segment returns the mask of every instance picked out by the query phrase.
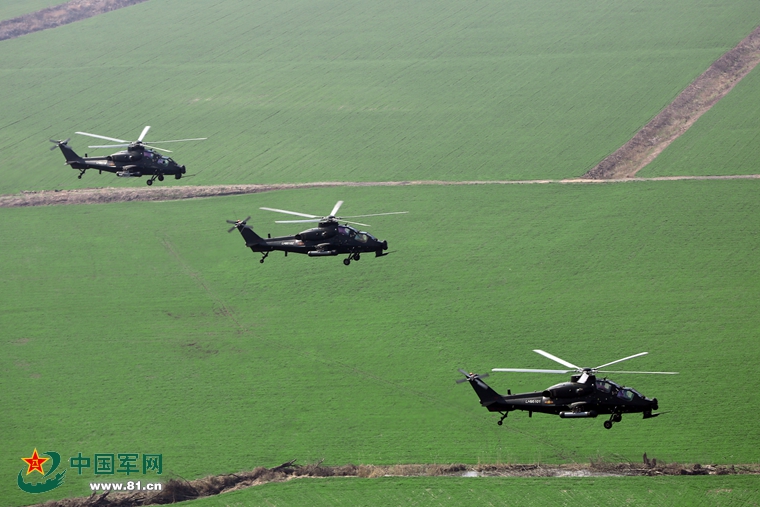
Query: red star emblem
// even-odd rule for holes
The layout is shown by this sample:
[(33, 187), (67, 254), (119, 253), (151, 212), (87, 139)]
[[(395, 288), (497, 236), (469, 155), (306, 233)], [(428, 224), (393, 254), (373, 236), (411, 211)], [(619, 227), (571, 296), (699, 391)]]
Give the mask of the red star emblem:
[(35, 447), (32, 457), (28, 458), (20, 458), (29, 465), (26, 474), (27, 475), (34, 471), (37, 471), (44, 475), (44, 471), (42, 467), (43, 463), (44, 463), (51, 458), (39, 458), (37, 450)]

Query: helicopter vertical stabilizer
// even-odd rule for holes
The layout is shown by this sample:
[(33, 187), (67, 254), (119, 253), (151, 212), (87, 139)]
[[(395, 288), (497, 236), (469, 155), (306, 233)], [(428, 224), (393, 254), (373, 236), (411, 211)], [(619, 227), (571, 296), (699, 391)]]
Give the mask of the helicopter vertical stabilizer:
[(457, 383), (461, 383), (467, 381), (469, 382), (480, 399), (481, 405), (487, 407), (495, 403), (503, 401), (503, 397), (496, 392), (484, 382), (480, 379), (490, 376), (488, 374), (480, 375), (473, 373), (467, 373), (465, 370), (459, 369), (460, 372), (464, 374), (466, 378), (457, 380)]
[(246, 242), (246, 246), (249, 247), (251, 246), (265, 243), (264, 239), (254, 232), (254, 231), (249, 225), (245, 225), (239, 228), (241, 234), (244, 238)]
[(77, 163), (83, 163), (86, 161), (84, 159), (74, 152), (74, 150), (67, 145), (69, 139), (62, 141), (57, 141), (52, 139), (49, 141), (55, 144), (51, 147), (51, 151), (57, 147), (60, 149), (64, 156), (67, 164), (73, 167), (79, 168), (74, 165)]

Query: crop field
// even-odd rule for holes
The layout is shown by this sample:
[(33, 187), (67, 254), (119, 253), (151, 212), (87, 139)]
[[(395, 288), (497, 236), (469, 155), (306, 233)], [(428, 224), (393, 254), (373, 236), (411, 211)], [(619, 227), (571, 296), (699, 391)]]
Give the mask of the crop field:
[[(756, 262), (758, 214), (757, 181), (693, 181), (590, 185), (518, 185), (463, 187), (356, 188), (291, 191), (194, 201), (5, 209), (2, 213), (2, 236), (16, 247), (3, 254), (0, 298), (4, 380), (2, 425), (9, 443), (1, 475), (12, 478), (32, 445), (69, 455), (108, 452), (164, 453), (166, 472), (186, 478), (277, 464), (294, 457), (303, 463), (324, 459), (326, 463), (585, 462), (593, 458), (640, 461), (643, 452), (666, 462), (756, 463), (760, 431), (746, 420), (746, 409), (759, 401), (755, 392), (740, 387), (754, 378), (759, 287)], [(631, 416), (608, 432), (598, 420), (561, 421), (556, 418), (515, 414), (500, 428), (467, 385), (455, 385), (458, 366), (482, 372), (498, 366), (548, 367), (531, 349), (540, 347), (579, 364), (596, 365), (645, 350), (651, 355), (637, 360), (636, 369), (681, 371), (677, 378), (615, 377), (658, 399), (667, 415), (647, 421)], [(254, 215), (250, 223), (263, 233), (287, 233), (260, 205), (315, 212), (330, 207), (340, 197), (348, 214), (408, 209), (409, 215), (373, 219), (373, 231), (397, 252), (383, 259), (366, 258), (346, 268), (338, 259), (270, 256), (262, 266), (222, 219)], [(563, 378), (493, 374), (490, 385), (502, 392), (541, 389)], [(72, 473), (52, 497), (81, 495), (94, 475)], [(18, 505), (29, 499), (10, 482), (0, 485), (0, 495)]]
[(82, 131), (133, 140), (145, 125), (153, 125), (149, 140), (210, 136), (208, 141), (177, 146), (175, 156), (193, 175), (190, 184), (259, 183), (337, 180), (484, 179), (564, 178), (582, 175), (631, 136), (717, 58), (754, 29), (760, 8), (755, 0), (716, 3), (708, 0), (682, 0), (654, 4), (645, 0), (569, 1), (491, 1), (351, 2), (291, 0), (274, 2), (154, 0), (87, 20), (4, 42), (0, 60), (0, 83), (7, 92), (0, 97), (0, 149), (3, 172), (0, 192), (110, 185), (144, 185), (144, 181), (89, 174), (79, 181), (57, 152), (46, 152), (47, 140), (73, 137), (70, 145), (81, 153), (92, 140), (72, 133)]
[[(204, 199), (0, 209), (0, 506), (14, 506), (89, 494), (88, 483), (110, 479), (70, 467), (63, 486), (33, 497), (17, 488), (15, 478), (32, 449), (92, 457), (100, 453), (162, 454), (163, 475), (139, 474), (142, 480), (190, 479), (297, 461), (324, 464), (641, 462), (643, 453), (662, 462), (738, 464), (759, 462), (760, 426), (753, 422), (760, 308), (758, 179), (577, 184), (448, 185), (303, 189)], [(145, 186), (145, 181), (89, 173), (79, 181), (47, 139), (66, 139), (79, 153), (97, 154), (78, 130), (131, 140), (151, 124), (150, 140), (209, 136), (205, 142), (184, 144), (172, 154), (194, 177), (160, 185), (201, 185), (327, 181), (504, 180), (576, 178), (626, 141), (701, 72), (760, 23), (757, 1), (672, 0), (396, 1), (152, 0), (72, 24), (0, 42), (0, 195), (29, 190)], [(407, 478), (299, 480), (236, 492), (197, 504), (300, 504), (361, 505), (541, 504), (738, 505), (759, 502), (756, 476), (673, 478)], [(594, 366), (646, 350), (650, 355), (630, 361), (624, 370), (679, 371), (680, 376), (614, 375), (613, 379), (659, 399), (663, 416), (647, 420), (627, 415), (608, 432), (602, 418), (571, 420), (515, 412), (499, 427), (467, 384), (457, 385), (458, 368), (484, 373), (495, 367), (555, 368), (555, 364), (531, 351), (538, 347), (583, 366)], [(641, 175), (757, 173), (756, 70)], [(246, 218), (259, 234), (285, 235), (307, 227), (273, 223), (284, 217), (258, 209), (263, 206), (325, 215), (339, 199), (345, 216), (408, 210), (408, 215), (372, 217), (368, 230), (389, 245), (392, 255), (342, 265), (341, 259), (272, 254), (262, 265), (224, 220)], [(530, 391), (566, 380), (566, 376), (494, 374), (486, 381), (499, 393)], [(0, 5), (0, 18), (24, 14), (18, 1)], [(24, 2), (26, 11), (46, 6)], [(133, 479), (117, 472), (114, 482)]]
[(265, 505), (281, 507), (303, 505), (305, 496), (314, 507), (331, 506), (413, 505), (417, 506), (476, 505), (533, 506), (558, 505), (562, 506), (585, 505), (613, 506), (626, 505), (689, 506), (740, 506), (757, 505), (758, 497), (756, 477), (728, 477), (650, 478), (563, 478), (541, 479), (506, 478), (405, 478), (304, 480), (281, 484), (271, 484), (184, 504), (194, 507)]
[(732, 92), (719, 102), (688, 131), (676, 141), (648, 166), (637, 174), (642, 177), (676, 175), (712, 175), (755, 174), (760, 173), (760, 104), (756, 99), (760, 90), (760, 69), (756, 68), (736, 86)]

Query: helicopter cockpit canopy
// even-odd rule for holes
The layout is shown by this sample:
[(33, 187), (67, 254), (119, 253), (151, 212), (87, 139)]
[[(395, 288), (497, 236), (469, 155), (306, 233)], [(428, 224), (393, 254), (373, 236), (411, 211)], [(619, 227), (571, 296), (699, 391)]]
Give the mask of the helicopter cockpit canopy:
[(623, 387), (612, 381), (608, 379), (597, 379), (595, 383), (596, 390), (609, 394), (615, 394), (623, 388)]

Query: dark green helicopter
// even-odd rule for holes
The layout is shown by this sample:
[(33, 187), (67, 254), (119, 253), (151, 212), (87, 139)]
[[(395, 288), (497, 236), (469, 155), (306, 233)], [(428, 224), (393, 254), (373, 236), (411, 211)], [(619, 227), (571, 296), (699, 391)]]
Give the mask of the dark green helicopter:
[(348, 266), (352, 260), (359, 261), (361, 253), (375, 253), (376, 257), (384, 256), (388, 247), (387, 241), (380, 241), (369, 233), (358, 230), (348, 225), (349, 223), (364, 226), (365, 224), (345, 220), (345, 218), (357, 218), (408, 213), (406, 212), (395, 212), (343, 217), (335, 216), (344, 201), (338, 201), (329, 215), (325, 217), (284, 210), (263, 207), (259, 209), (304, 217), (308, 219), (301, 220), (276, 221), (276, 223), (302, 223), (317, 222), (318, 226), (291, 236), (261, 238), (246, 222), (252, 217), (237, 221), (227, 220), (232, 226), (228, 232), (238, 229), (246, 242), (246, 246), (254, 252), (263, 253), (260, 263), (264, 261), (271, 251), (284, 251), (287, 257), (288, 252), (306, 254), (311, 257), (335, 256), (343, 254), (349, 254), (342, 262)]
[(611, 429), (614, 422), (621, 422), (623, 413), (642, 413), (644, 419), (655, 417), (661, 414), (652, 412), (658, 409), (658, 400), (646, 397), (631, 387), (624, 387), (606, 378), (596, 379), (596, 373), (669, 374), (678, 374), (675, 372), (606, 371), (602, 368), (630, 359), (648, 354), (648, 352), (639, 353), (593, 368), (582, 368), (541, 350), (533, 351), (572, 369), (566, 370), (496, 368), (491, 371), (514, 372), (524, 373), (531, 372), (560, 374), (575, 373), (568, 382), (560, 383), (540, 391), (512, 395), (508, 389), (508, 396), (499, 395), (482, 380), (489, 374), (479, 375), (458, 369), (467, 378), (457, 380), (457, 383), (468, 381), (479, 397), (482, 405), (492, 412), (499, 412), (502, 416), (497, 424), (502, 425), (509, 412), (515, 410), (528, 411), (530, 418), (534, 412), (558, 415), (562, 418), (594, 418), (601, 414), (610, 414), (610, 419), (604, 422), (604, 428)]
[[(67, 144), (70, 138), (63, 141), (50, 140), (54, 145), (51, 149), (59, 148), (66, 159), (65, 163), (72, 168), (80, 171), (78, 176), (80, 180), (87, 169), (114, 173), (119, 177), (133, 177), (150, 176), (146, 183), (150, 186), (157, 179), (162, 182), (165, 176), (174, 175), (175, 179), (180, 179), (186, 172), (185, 165), (180, 166), (172, 159), (159, 154), (155, 150), (172, 153), (168, 150), (143, 144), (143, 140), (151, 126), (146, 126), (136, 141), (129, 141), (83, 132), (75, 132), (78, 134), (116, 142), (122, 144), (89, 146), (89, 148), (109, 148), (124, 147), (128, 149), (107, 156), (95, 157), (82, 157), (77, 154)], [(165, 141), (155, 141), (150, 144), (204, 140), (208, 138), (194, 138)]]

